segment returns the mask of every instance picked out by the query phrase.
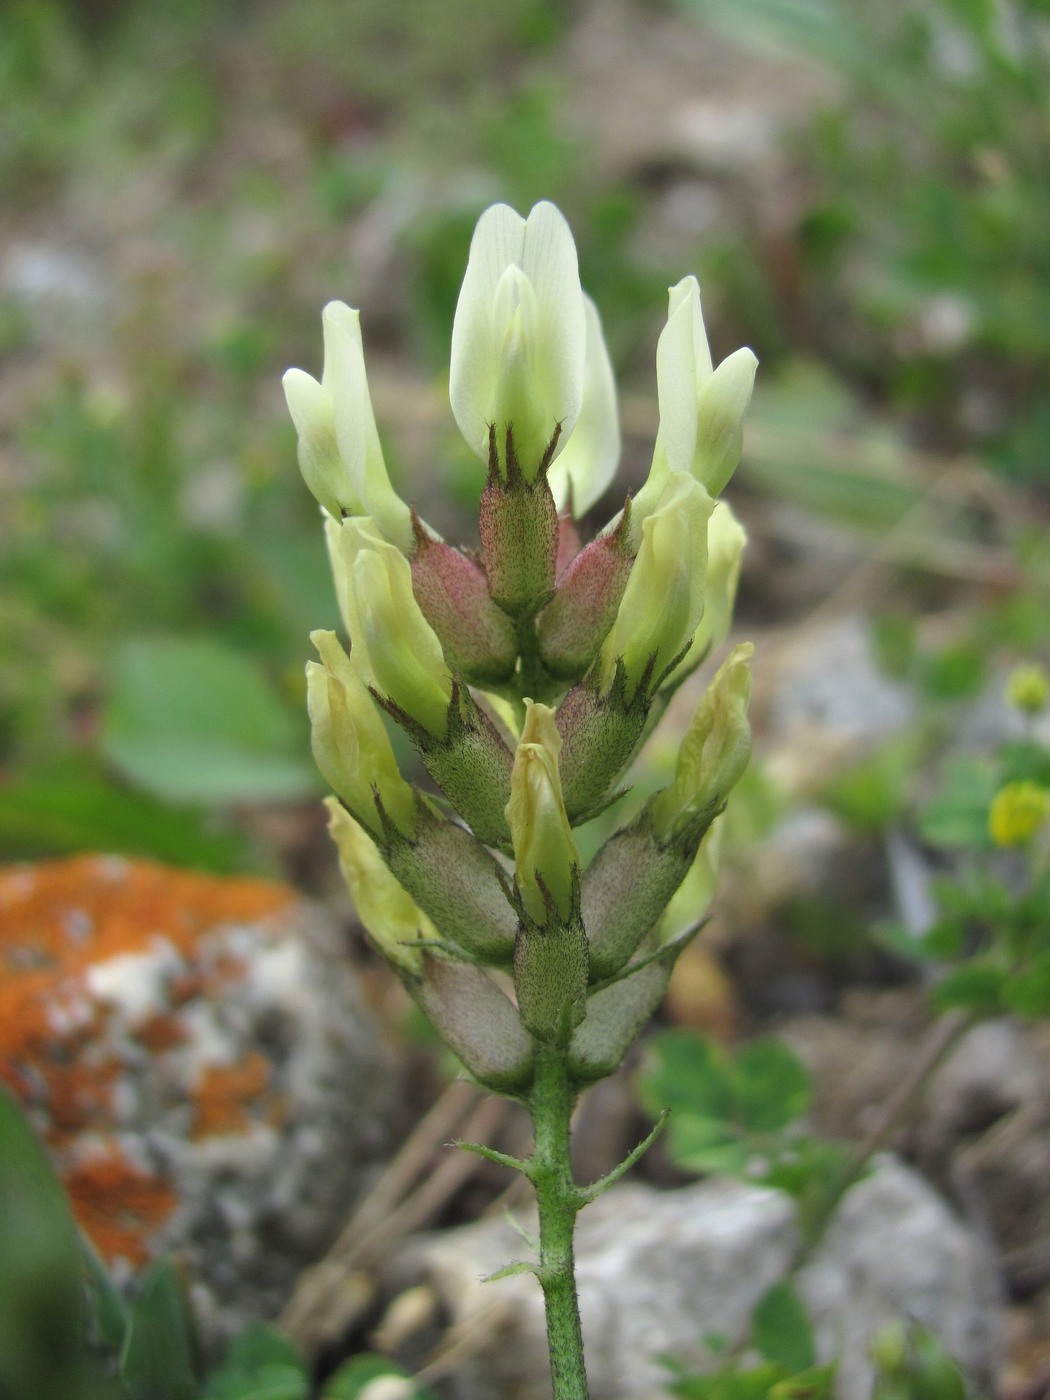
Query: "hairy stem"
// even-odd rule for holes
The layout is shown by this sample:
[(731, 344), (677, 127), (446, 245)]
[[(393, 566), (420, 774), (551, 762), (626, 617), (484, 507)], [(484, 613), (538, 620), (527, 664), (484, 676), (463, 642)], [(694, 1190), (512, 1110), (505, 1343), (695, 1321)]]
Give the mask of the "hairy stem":
[(529, 1104), (534, 1125), (535, 1149), (528, 1168), (537, 1196), (540, 1230), (540, 1264), (538, 1275), (544, 1294), (554, 1400), (587, 1400), (588, 1392), (575, 1279), (573, 1242), (575, 1217), (584, 1202), (583, 1194), (575, 1184), (570, 1161), (569, 1122), (576, 1095), (569, 1082), (564, 1052), (553, 1045), (538, 1044), (536, 1074)]

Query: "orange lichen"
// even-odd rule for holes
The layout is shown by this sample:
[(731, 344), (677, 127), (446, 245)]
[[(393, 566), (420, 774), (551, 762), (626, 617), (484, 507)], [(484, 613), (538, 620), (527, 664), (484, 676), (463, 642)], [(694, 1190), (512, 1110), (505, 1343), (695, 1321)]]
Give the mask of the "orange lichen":
[(159, 1178), (132, 1166), (117, 1150), (77, 1163), (65, 1173), (65, 1183), (76, 1218), (104, 1260), (126, 1259), (133, 1267), (140, 1267), (149, 1257), (148, 1240), (168, 1218), (177, 1204), (177, 1199), (170, 1187)]
[(135, 1038), (146, 1048), (156, 1054), (160, 1054), (186, 1041), (187, 1030), (175, 1015), (163, 1013), (157, 1013), (149, 1016), (135, 1027)]
[[(149, 1255), (148, 1237), (177, 1204), (170, 1185), (127, 1162), (112, 1136), (104, 1152), (85, 1161), (73, 1148), (78, 1135), (86, 1132), (103, 1145), (113, 1130), (114, 1084), (134, 1060), (109, 1033), (118, 1009), (93, 994), (91, 971), (123, 955), (171, 953), (171, 974), (157, 978), (162, 1001), (124, 1029), (145, 1049), (159, 1055), (180, 1045), (188, 1035), (179, 1010), (195, 998), (227, 995), (243, 970), (243, 962), (222, 949), (202, 966), (201, 941), (223, 925), (256, 923), (289, 909), (296, 896), (288, 887), (253, 879), (229, 879), (169, 868), (152, 862), (88, 855), (65, 860), (0, 868), (0, 1079), (38, 1115), (81, 1222), (106, 1259), (121, 1256), (138, 1265)], [(262, 1055), (252, 1055), (238, 1066), (206, 1070), (197, 1097), (197, 1133), (238, 1130), (250, 1126), (247, 1111), (267, 1086), (268, 1066)]]
[(119, 1063), (111, 1059), (97, 1064), (87, 1064), (74, 1060), (68, 1063), (50, 1063), (47, 1068), (52, 1143), (59, 1143), (69, 1136), (87, 1129), (105, 1130), (110, 1120), (111, 1085), (122, 1069)]
[(286, 886), (252, 879), (228, 879), (168, 868), (156, 863), (97, 856), (82, 856), (65, 860), (0, 868), (0, 1065), (41, 1059), (58, 1037), (51, 1012), (66, 999), (61, 992), (81, 979), (88, 968), (118, 955), (148, 950), (158, 937), (168, 940), (179, 952), (190, 956), (201, 936), (221, 924), (258, 921), (287, 907), (295, 896)]
[(247, 1109), (264, 1094), (269, 1076), (269, 1064), (259, 1052), (253, 1052), (237, 1063), (229, 1065), (210, 1065), (204, 1071), (194, 1097), (196, 1113), (192, 1134), (194, 1138), (227, 1133), (242, 1133), (248, 1131), (253, 1121)]

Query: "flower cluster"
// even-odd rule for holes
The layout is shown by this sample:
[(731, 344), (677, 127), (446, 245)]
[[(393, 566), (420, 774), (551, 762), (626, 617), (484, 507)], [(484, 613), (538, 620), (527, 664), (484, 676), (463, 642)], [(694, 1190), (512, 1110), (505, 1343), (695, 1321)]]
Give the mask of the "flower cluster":
[[(683, 938), (661, 947), (656, 932), (667, 904), (693, 868), (711, 871), (714, 823), (749, 758), (750, 646), (737, 646), (714, 675), (682, 742), (673, 778), (583, 869), (572, 831), (616, 801), (618, 781), (673, 692), (727, 637), (745, 537), (729, 506), (716, 499), (737, 464), (757, 360), (746, 348), (713, 366), (694, 277), (671, 288), (668, 319), (656, 349), (660, 423), (648, 479), (609, 524), (584, 546), (575, 523), (609, 488), (620, 452), (615, 384), (597, 310), (581, 289), (573, 238), (559, 210), (542, 202), (524, 219), (503, 204), (487, 210), (475, 230), (452, 333), (450, 395), (455, 421), (487, 468), (476, 554), (445, 543), (396, 493), (389, 478), (369, 396), (358, 313), (337, 302), (324, 309), (324, 369), (320, 381), (295, 368), (284, 379), (304, 480), (320, 504), (349, 651), (331, 631), (312, 634), (320, 660), (308, 665), (308, 699), (316, 761), (333, 790), (331, 828), (362, 923), (469, 1071), (489, 1088), (527, 1093), (537, 1043), (558, 1046), (581, 1086), (612, 1071), (661, 998)], [(408, 735), (445, 800), (438, 802), (402, 777), (389, 739), (389, 719)]]

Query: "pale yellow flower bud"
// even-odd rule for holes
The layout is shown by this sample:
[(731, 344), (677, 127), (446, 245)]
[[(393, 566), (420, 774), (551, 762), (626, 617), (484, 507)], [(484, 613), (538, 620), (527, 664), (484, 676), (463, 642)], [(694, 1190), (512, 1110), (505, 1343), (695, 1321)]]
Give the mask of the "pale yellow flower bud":
[(422, 954), (413, 944), (436, 940), (438, 936), (431, 922), (389, 871), (370, 835), (333, 797), (325, 801), (329, 814), (329, 831), (337, 847), (340, 864), (359, 919), (377, 950), (390, 961), (410, 972), (417, 973), (422, 970)]
[(574, 874), (580, 863), (563, 801), (558, 763), (562, 742), (555, 720), (555, 711), (545, 705), (526, 700), (526, 720), (515, 753), (510, 796), (506, 809), (516, 861), (516, 883), (526, 910), (537, 923), (546, 923), (546, 907), (539, 879), (553, 900), (563, 920), (571, 915)]
[(675, 675), (687, 674), (722, 645), (729, 633), (739, 580), (743, 552), (747, 539), (746, 532), (725, 501), (715, 503), (708, 525), (707, 545), (708, 549), (703, 616), (696, 630), (687, 655)]
[(683, 881), (669, 902), (660, 923), (660, 943), (669, 943), (695, 925), (707, 913), (716, 892), (719, 860), (723, 836), (725, 817), (717, 817), (702, 838), (692, 864)]
[(669, 841), (700, 813), (722, 803), (747, 766), (751, 749), (751, 734), (748, 716), (751, 680), (749, 662), (754, 646), (745, 642), (734, 649), (713, 678), (681, 742), (672, 783), (654, 798), (651, 810), (653, 826), (659, 840)]
[(332, 632), (316, 631), (310, 635), (321, 657), (321, 664), (310, 662), (307, 666), (307, 694), (314, 758), (324, 777), (362, 823), (379, 836), (383, 827), (376, 804), (377, 794), (387, 814), (405, 836), (414, 836), (417, 823), (414, 795), (411, 786), (402, 778), (380, 714), (370, 694)]
[(996, 795), (991, 804), (988, 823), (990, 835), (995, 844), (1005, 847), (1023, 845), (1032, 839), (1050, 815), (1050, 795), (1045, 788), (1031, 781), (1014, 781), (1003, 787)]
[(379, 538), (371, 522), (349, 519), (342, 524), (338, 541), (339, 565), (344, 571), (342, 586), (354, 668), (365, 683), (390, 700), (437, 739), (446, 737), (453, 676), (446, 664), (439, 639), (424, 617), (413, 592), (411, 566), (400, 550)]
[(1050, 679), (1043, 668), (1033, 663), (1017, 666), (1011, 673), (1007, 682), (1006, 695), (1010, 704), (1022, 712), (1033, 715), (1039, 714), (1045, 709), (1050, 698)]
[(704, 612), (708, 524), (714, 505), (706, 490), (688, 474), (674, 473), (667, 482), (653, 513), (644, 522), (641, 542), (615, 620), (598, 654), (599, 685), (605, 690), (612, 684), (618, 660), (622, 660), (627, 674), (629, 701), (644, 676), (650, 693), (655, 690), (674, 658), (689, 645)]

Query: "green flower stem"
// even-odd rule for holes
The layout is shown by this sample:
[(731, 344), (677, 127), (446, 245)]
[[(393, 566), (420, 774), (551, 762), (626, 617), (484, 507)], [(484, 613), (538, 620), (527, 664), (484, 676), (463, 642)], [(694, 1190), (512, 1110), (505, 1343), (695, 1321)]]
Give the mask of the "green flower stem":
[(584, 1203), (584, 1195), (574, 1182), (570, 1158), (569, 1118), (577, 1095), (569, 1081), (565, 1052), (555, 1045), (537, 1044), (536, 1074), (529, 1102), (534, 1128), (535, 1146), (528, 1173), (536, 1191), (540, 1229), (540, 1262), (538, 1276), (544, 1295), (554, 1400), (587, 1400), (588, 1392), (576, 1287), (573, 1243), (575, 1216)]

